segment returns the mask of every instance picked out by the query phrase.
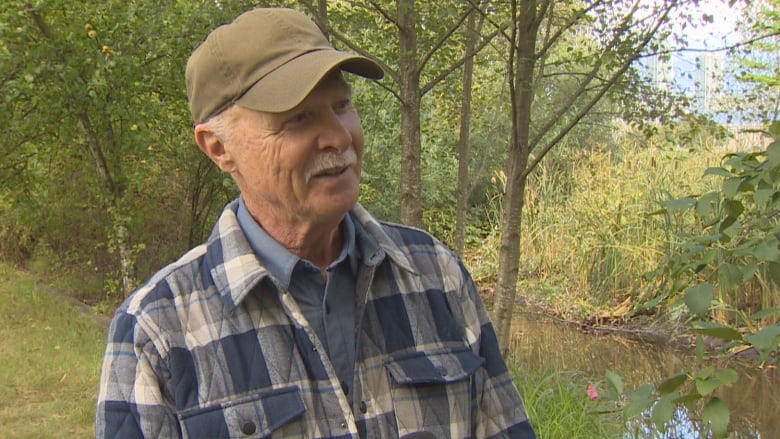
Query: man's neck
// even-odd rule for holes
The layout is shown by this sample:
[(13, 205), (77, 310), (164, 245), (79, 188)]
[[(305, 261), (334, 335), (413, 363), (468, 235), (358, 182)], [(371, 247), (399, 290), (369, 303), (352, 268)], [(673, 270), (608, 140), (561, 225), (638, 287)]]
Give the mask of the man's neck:
[(250, 211), (251, 216), (269, 236), (295, 255), (312, 263), (323, 271), (338, 257), (342, 249), (344, 240), (341, 224), (343, 218), (337, 222), (327, 223), (307, 223), (291, 221), (287, 219), (280, 221), (276, 221), (272, 218), (259, 218)]

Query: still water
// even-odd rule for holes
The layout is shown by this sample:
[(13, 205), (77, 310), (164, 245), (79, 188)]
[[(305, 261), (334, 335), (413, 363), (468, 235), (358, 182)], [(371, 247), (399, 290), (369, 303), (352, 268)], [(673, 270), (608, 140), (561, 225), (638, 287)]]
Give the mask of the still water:
[[(518, 313), (513, 324), (512, 353), (517, 356), (523, 367), (540, 371), (579, 371), (597, 381), (603, 379), (606, 370), (612, 370), (621, 376), (626, 384), (626, 389), (632, 389), (646, 383), (659, 383), (665, 378), (693, 368), (695, 361), (693, 353), (673, 348), (669, 345), (639, 341), (615, 335), (590, 335), (556, 321), (533, 315)], [(753, 370), (747, 369), (734, 362), (727, 366), (739, 370), (741, 380), (716, 394), (726, 402), (731, 410), (730, 438), (739, 439), (747, 438), (780, 439), (780, 374), (777, 369)], [(703, 437), (699, 414), (693, 409), (678, 408), (672, 424), (663, 435), (654, 429), (651, 423), (632, 425), (625, 438), (657, 438), (670, 439)]]

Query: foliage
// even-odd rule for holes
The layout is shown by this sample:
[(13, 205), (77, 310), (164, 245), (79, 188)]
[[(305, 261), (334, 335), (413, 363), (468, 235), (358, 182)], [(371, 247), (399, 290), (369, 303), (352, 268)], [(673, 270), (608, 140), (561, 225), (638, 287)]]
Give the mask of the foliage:
[[(143, 277), (187, 248), (188, 237), (203, 235), (196, 213), (209, 210), (202, 206), (220, 203), (218, 190), (203, 190), (204, 184), (188, 186), (182, 183), (193, 180), (218, 189), (223, 182), (212, 174), (189, 172), (198, 152), (191, 139), (182, 74), (187, 55), (209, 28), (234, 12), (213, 2), (139, 2), (113, 1), (98, 3), (51, 1), (7, 1), (0, 6), (0, 60), (0, 94), (7, 110), (0, 117), (0, 124), (8, 134), (1, 143), (3, 154), (0, 167), (6, 171), (0, 181), (4, 201), (0, 215), (4, 237), (23, 236), (27, 247), (17, 252), (29, 255), (50, 254), (56, 266), (97, 268), (107, 278), (106, 290), (122, 295), (135, 277)], [(211, 193), (210, 199), (196, 196)]]
[[(667, 200), (658, 214), (672, 214), (685, 211), (693, 215), (700, 226), (698, 232), (682, 236), (661, 268), (650, 274), (651, 278), (660, 280), (659, 288), (666, 292), (649, 305), (667, 303), (671, 306), (685, 305), (689, 313), (690, 332), (696, 336), (698, 367), (675, 375), (654, 386), (649, 384), (625, 393), (619, 377), (609, 373), (606, 377), (613, 391), (613, 399), (621, 402), (624, 415), (629, 418), (651, 409), (653, 420), (661, 431), (673, 415), (675, 405), (700, 401), (704, 404), (703, 418), (716, 437), (725, 437), (728, 431), (729, 409), (715, 394), (716, 389), (734, 383), (739, 377), (734, 369), (702, 366), (706, 339), (720, 340), (724, 352), (736, 352), (750, 349), (758, 351), (760, 363), (777, 364), (780, 347), (780, 327), (777, 323), (780, 312), (778, 293), (780, 285), (780, 123), (774, 123), (769, 132), (774, 139), (766, 148), (753, 152), (728, 153), (724, 158), (722, 166), (707, 169), (705, 174), (720, 178), (721, 184), (718, 190), (699, 195)], [(758, 288), (759, 294), (750, 296), (744, 293)], [(743, 297), (754, 297), (753, 301), (744, 302)]]
[(721, 105), (722, 114), (730, 121), (743, 122), (766, 125), (780, 118), (780, 82), (777, 75), (780, 70), (780, 60), (778, 48), (780, 47), (780, 0), (760, 0), (749, 3), (745, 2), (738, 27), (747, 42), (733, 47), (729, 50), (732, 60), (727, 66), (728, 79), (731, 83), (729, 92), (723, 93)]

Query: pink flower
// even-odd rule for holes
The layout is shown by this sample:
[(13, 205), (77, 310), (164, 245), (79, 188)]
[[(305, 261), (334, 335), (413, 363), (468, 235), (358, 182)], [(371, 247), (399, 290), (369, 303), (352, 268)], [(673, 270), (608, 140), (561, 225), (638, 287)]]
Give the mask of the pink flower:
[(587, 394), (590, 399), (593, 400), (597, 399), (599, 396), (598, 392), (594, 384), (590, 383), (589, 383), (587, 387)]

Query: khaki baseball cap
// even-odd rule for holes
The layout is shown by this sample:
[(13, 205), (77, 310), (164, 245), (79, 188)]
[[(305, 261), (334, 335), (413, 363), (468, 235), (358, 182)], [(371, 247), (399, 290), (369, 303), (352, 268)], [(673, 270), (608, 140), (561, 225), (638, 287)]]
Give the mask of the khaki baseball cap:
[(378, 80), (384, 76), (380, 66), (368, 58), (336, 50), (328, 41), (316, 24), (303, 13), (291, 9), (279, 8), (258, 8), (242, 14), (232, 22), (221, 26), (212, 31), (207, 38), (190, 56), (185, 74), (190, 111), (195, 122), (201, 123), (233, 103), (258, 111), (279, 112), (290, 110), (301, 102), (327, 73), (336, 67), (367, 78)]

